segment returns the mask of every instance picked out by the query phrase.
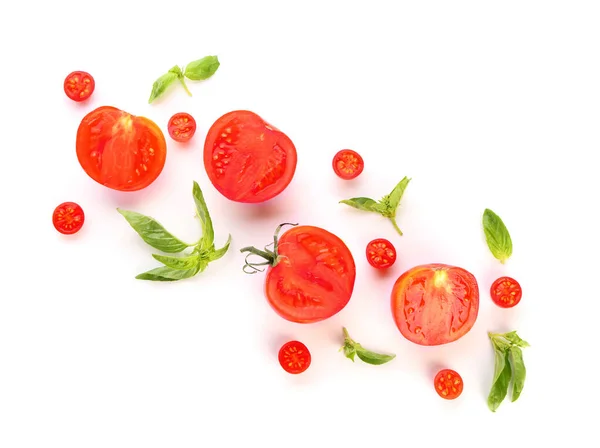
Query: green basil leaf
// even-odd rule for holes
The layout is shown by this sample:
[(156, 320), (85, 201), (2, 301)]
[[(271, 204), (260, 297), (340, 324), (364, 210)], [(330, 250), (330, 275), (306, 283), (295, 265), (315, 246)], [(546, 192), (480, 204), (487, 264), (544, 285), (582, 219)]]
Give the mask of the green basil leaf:
[(212, 221), (202, 192), (197, 182), (194, 180), (193, 187), (193, 195), (196, 207), (197, 213), (202, 223), (203, 229), (203, 236), (201, 242), (202, 249), (206, 249), (213, 245), (214, 241), (214, 231)]
[(512, 241), (509, 233), (501, 218), (491, 210), (486, 208), (484, 212), (482, 222), (487, 245), (494, 257), (504, 263), (512, 254)]
[(227, 241), (223, 247), (212, 252), (209, 257), (209, 261), (214, 261), (219, 259), (225, 255), (225, 253), (228, 251), (232, 238), (230, 234), (227, 240)]
[(180, 252), (190, 245), (177, 238), (169, 232), (157, 221), (153, 218), (133, 211), (124, 210), (117, 208), (118, 212), (123, 215), (131, 226), (140, 236), (146, 243), (156, 249), (166, 253), (175, 253)]
[(390, 194), (383, 198), (382, 202), (387, 206), (387, 213), (390, 214), (386, 217), (394, 217), (397, 209), (405, 190), (409, 183), (411, 179), (405, 176), (395, 187)]
[(384, 364), (390, 361), (396, 357), (395, 353), (391, 355), (381, 354), (364, 349), (360, 344), (357, 344), (355, 348), (356, 348), (356, 354), (363, 362), (374, 365), (379, 365)]
[(507, 356), (509, 355), (504, 355), (504, 366), (497, 378), (493, 383), (487, 400), (488, 408), (493, 412), (495, 412), (506, 397), (511, 378), (511, 368)]
[(353, 344), (344, 344), (343, 348), (344, 356), (353, 361), (354, 363), (355, 359), (356, 351)]
[(198, 264), (192, 269), (183, 270), (179, 269), (175, 269), (168, 267), (162, 267), (156, 268), (146, 272), (140, 274), (136, 276), (136, 279), (155, 281), (175, 281), (193, 277), (195, 275), (199, 272), (201, 268), (201, 264)]
[(504, 338), (509, 341), (516, 346), (526, 348), (524, 347), (529, 347), (529, 343), (518, 336), (516, 331), (512, 331), (504, 334)]
[(151, 94), (148, 103), (152, 103), (152, 102), (163, 94), (164, 94), (168, 87), (174, 83), (178, 78), (182, 77), (181, 69), (177, 66), (175, 66), (166, 73), (157, 79), (153, 84)]
[(169, 268), (181, 270), (194, 269), (199, 262), (200, 259), (198, 255), (194, 255), (182, 257), (165, 256), (156, 254), (152, 254), (153, 258), (162, 263)]
[(514, 402), (518, 399), (523, 389), (526, 377), (526, 368), (523, 360), (522, 351), (518, 346), (512, 346), (509, 351), (508, 356), (509, 361), (511, 366), (513, 383), (512, 396), (511, 401)]
[(495, 362), (494, 375), (493, 379), (492, 384), (495, 384), (498, 380), (500, 376), (503, 372), (505, 368), (506, 360), (506, 356), (505, 352), (501, 350), (495, 349), (494, 352), (495, 357), (494, 362)]
[(203, 58), (192, 62), (191, 62), (186, 66), (184, 74), (188, 79), (193, 80), (204, 80), (210, 78), (216, 72), (220, 65), (220, 63), (217, 56), (207, 56)]
[(378, 202), (372, 199), (364, 197), (355, 197), (357, 198), (352, 198), (345, 200), (339, 202), (345, 204), (357, 209), (365, 211), (380, 213), (379, 204)]

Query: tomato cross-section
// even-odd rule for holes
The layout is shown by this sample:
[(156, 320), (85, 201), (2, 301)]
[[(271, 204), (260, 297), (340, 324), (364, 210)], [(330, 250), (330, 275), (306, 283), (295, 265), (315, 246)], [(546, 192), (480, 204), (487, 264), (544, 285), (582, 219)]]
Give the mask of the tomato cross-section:
[(356, 178), (364, 171), (364, 161), (361, 155), (355, 151), (350, 149), (344, 149), (337, 152), (334, 156), (332, 162), (333, 169), (336, 175), (342, 179), (349, 180)]
[(95, 80), (90, 74), (84, 71), (74, 71), (65, 78), (63, 87), (66, 95), (73, 101), (80, 102), (89, 98), (95, 90)]
[(55, 208), (52, 217), (52, 221), (54, 226), (57, 231), (63, 234), (68, 235), (77, 233), (83, 226), (85, 219), (84, 211), (80, 205), (74, 202), (63, 202)]
[(311, 363), (311, 355), (306, 345), (301, 342), (293, 340), (286, 343), (281, 347), (278, 356), (279, 362), (282, 368), (287, 372), (291, 374), (298, 374), (307, 370)]
[(434, 379), (434, 387), (439, 396), (448, 400), (452, 400), (457, 398), (462, 394), (463, 388), (463, 381), (461, 376), (455, 371), (451, 369), (441, 369), (436, 375)]
[(517, 305), (520, 301), (522, 297), (522, 289), (519, 283), (514, 279), (506, 275), (495, 280), (491, 286), (490, 290), (491, 298), (496, 305), (503, 308), (511, 308)]
[(378, 238), (369, 242), (366, 248), (366, 257), (370, 265), (377, 269), (385, 269), (390, 267), (396, 262), (396, 249), (390, 241), (382, 238)]
[(173, 115), (168, 122), (168, 133), (173, 140), (180, 142), (186, 142), (190, 140), (195, 133), (197, 126), (195, 119), (188, 113), (184, 112), (180, 112)]

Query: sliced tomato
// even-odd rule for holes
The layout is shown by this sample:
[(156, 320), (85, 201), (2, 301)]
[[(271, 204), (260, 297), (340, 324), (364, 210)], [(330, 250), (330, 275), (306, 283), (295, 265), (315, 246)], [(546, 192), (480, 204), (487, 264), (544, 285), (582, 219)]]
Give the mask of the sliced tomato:
[(251, 111), (237, 110), (228, 113), (216, 120), (207, 133), (204, 149), (204, 165), (210, 181), (219, 192), (232, 201), (247, 203), (259, 203), (273, 198), (286, 189), (294, 177), (297, 161), (296, 147), (286, 135)]
[(145, 188), (155, 181), (163, 169), (166, 159), (166, 143), (164, 135), (156, 123), (144, 117), (136, 116), (111, 106), (102, 106), (88, 113), (82, 120), (77, 131), (76, 150), (79, 163), (87, 174), (95, 181), (111, 189), (122, 191), (135, 191)]
[(436, 375), (434, 379), (434, 387), (439, 396), (448, 400), (452, 400), (457, 398), (462, 394), (463, 388), (463, 381), (461, 376), (455, 371), (451, 369), (441, 369)]
[(307, 370), (311, 363), (311, 354), (306, 345), (301, 342), (293, 340), (295, 341), (290, 341), (284, 344), (281, 348), (278, 355), (279, 362), (283, 369), (290, 374), (298, 374)]
[(197, 126), (195, 119), (188, 113), (184, 112), (180, 112), (173, 115), (168, 122), (168, 133), (173, 140), (180, 142), (186, 142), (190, 140), (195, 133)]
[(95, 80), (90, 74), (84, 71), (75, 71), (66, 76), (64, 83), (64, 90), (67, 96), (73, 101), (80, 102), (89, 98), (95, 90)]
[(396, 281), (393, 287), (391, 297), (392, 312), (395, 322), (401, 333), (406, 339), (420, 345), (432, 346), (449, 343), (457, 340), (469, 332), (477, 319), (479, 307), (479, 290), (477, 282), (473, 274), (462, 268), (438, 263), (433, 263), (414, 267), (403, 273)]
[(337, 176), (345, 180), (350, 180), (359, 176), (364, 171), (364, 161), (361, 155), (355, 151), (350, 149), (343, 149), (335, 154), (332, 163), (333, 169)]
[(366, 248), (366, 257), (370, 265), (377, 269), (385, 269), (390, 267), (396, 262), (396, 250), (392, 243), (388, 240), (383, 238), (379, 238), (369, 242)]
[(56, 207), (53, 213), (52, 220), (54, 226), (57, 231), (63, 234), (69, 235), (77, 233), (83, 226), (85, 219), (84, 211), (80, 205), (74, 202), (64, 202)]
[(494, 281), (490, 289), (491, 298), (496, 305), (503, 308), (511, 308), (517, 305), (520, 301), (522, 297), (522, 289), (519, 283), (514, 279), (507, 276), (503, 276)]

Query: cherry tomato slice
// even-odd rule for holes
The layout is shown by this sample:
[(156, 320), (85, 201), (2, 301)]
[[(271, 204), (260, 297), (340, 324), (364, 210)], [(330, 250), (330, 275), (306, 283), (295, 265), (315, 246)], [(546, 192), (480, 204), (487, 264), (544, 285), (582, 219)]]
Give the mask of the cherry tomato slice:
[(364, 167), (364, 163), (363, 159), (355, 150), (345, 149), (336, 153), (333, 159), (332, 166), (333, 164), (333, 169), (337, 176), (345, 180), (350, 180), (355, 178), (363, 172)]
[(90, 97), (94, 91), (95, 87), (95, 80), (90, 74), (84, 71), (74, 71), (67, 76), (64, 81), (64, 90), (67, 96), (72, 100), (78, 102), (84, 101)]
[(52, 220), (54, 226), (58, 232), (68, 235), (76, 233), (82, 228), (85, 218), (82, 207), (76, 203), (72, 202), (64, 202), (56, 207), (53, 213)]
[(434, 381), (435, 389), (439, 396), (448, 400), (453, 400), (460, 396), (463, 390), (463, 381), (460, 375), (456, 371), (449, 369), (441, 369), (436, 375)]
[(366, 256), (370, 265), (377, 269), (383, 269), (388, 268), (394, 264), (396, 260), (396, 250), (392, 243), (386, 239), (378, 238), (369, 242), (366, 248)]
[(503, 276), (494, 281), (490, 289), (491, 298), (496, 305), (503, 308), (511, 308), (515, 306), (520, 302), (522, 295), (522, 290), (520, 285), (514, 278)]
[(195, 119), (188, 113), (181, 112), (173, 115), (168, 122), (168, 133), (173, 140), (180, 142), (186, 142), (190, 140), (195, 133), (197, 127)]
[(278, 356), (280, 364), (285, 371), (291, 374), (298, 374), (307, 370), (311, 362), (311, 355), (307, 347), (303, 343), (293, 340), (295, 341), (290, 341), (284, 344), (281, 348)]

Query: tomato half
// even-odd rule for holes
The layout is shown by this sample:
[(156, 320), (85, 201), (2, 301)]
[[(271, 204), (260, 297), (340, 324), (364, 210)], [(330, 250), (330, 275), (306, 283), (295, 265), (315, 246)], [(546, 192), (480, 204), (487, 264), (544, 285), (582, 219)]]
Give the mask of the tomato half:
[(348, 149), (343, 149), (336, 153), (332, 161), (333, 169), (337, 176), (345, 180), (350, 180), (359, 176), (364, 171), (364, 160), (356, 151)]
[(95, 87), (95, 80), (90, 74), (84, 71), (75, 71), (66, 76), (64, 83), (64, 90), (67, 96), (72, 100), (78, 102), (84, 101), (90, 97), (94, 91)]
[(455, 371), (451, 369), (443, 369), (437, 373), (434, 379), (434, 383), (435, 389), (439, 396), (445, 399), (451, 400), (455, 399), (461, 395), (463, 390), (463, 381), (460, 375)]
[(429, 346), (449, 343), (457, 340), (466, 334), (472, 327), (477, 319), (479, 307), (479, 290), (477, 282), (473, 274), (462, 268), (439, 263), (433, 263), (413, 267), (402, 274), (396, 281), (393, 287), (391, 297), (392, 313), (397, 326), (404, 337), (417, 344)]
[(311, 363), (311, 355), (309, 350), (302, 342), (296, 341), (289, 341), (282, 346), (278, 355), (279, 363), (285, 371), (291, 374), (298, 374), (307, 370)]
[(173, 115), (168, 122), (168, 133), (173, 140), (180, 142), (186, 142), (190, 140), (195, 133), (197, 126), (195, 119), (189, 113), (181, 112)]
[(64, 202), (56, 207), (52, 216), (52, 221), (54, 226), (58, 232), (68, 235), (76, 233), (81, 229), (84, 223), (85, 219), (84, 211), (79, 204), (72, 202)]
[(134, 191), (142, 189), (153, 183), (162, 171), (166, 160), (166, 143), (164, 135), (156, 123), (144, 117), (133, 115), (112, 106), (102, 106), (87, 114), (82, 120), (77, 131), (76, 144), (76, 151), (79, 163), (87, 174), (95, 181), (111, 189), (122, 191)]
[(251, 111), (238, 110), (227, 113), (216, 120), (207, 133), (204, 149), (204, 165), (210, 181), (219, 192), (232, 201), (247, 203), (257, 203), (266, 201), (280, 194), (290, 183), (295, 173), (297, 161), (297, 153), (294, 144), (286, 135)]
[(520, 301), (522, 297), (522, 290), (520, 285), (514, 278), (503, 276), (494, 281), (490, 289), (491, 298), (496, 305), (503, 308), (511, 308), (517, 305)]
[(379, 238), (369, 242), (366, 248), (366, 256), (370, 265), (378, 269), (383, 269), (391, 267), (396, 262), (396, 250), (392, 243), (386, 239)]

